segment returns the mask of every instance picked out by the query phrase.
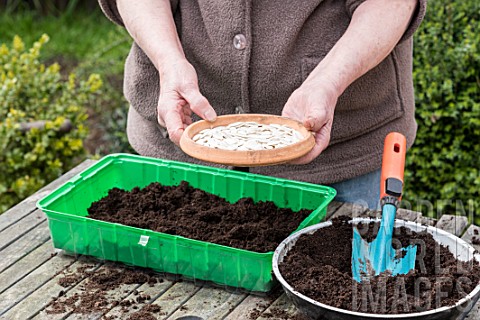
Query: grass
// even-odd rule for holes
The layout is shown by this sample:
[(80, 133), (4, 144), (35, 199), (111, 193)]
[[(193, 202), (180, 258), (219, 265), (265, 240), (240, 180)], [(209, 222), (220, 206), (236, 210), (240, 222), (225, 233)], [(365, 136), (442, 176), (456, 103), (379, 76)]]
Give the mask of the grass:
[(125, 29), (112, 23), (104, 16), (99, 7), (89, 11), (81, 10), (58, 16), (42, 16), (34, 11), (22, 11), (8, 14), (4, 13), (0, 14), (0, 43), (10, 43), (15, 35), (20, 36), (28, 47), (45, 33), (50, 37), (50, 41), (42, 48), (41, 59), (46, 65), (57, 61), (61, 66), (63, 73), (75, 72), (79, 78), (85, 78), (92, 73), (100, 74), (104, 83), (102, 94), (88, 110), (90, 117), (87, 124), (90, 130), (90, 136), (85, 142), (85, 147), (91, 154), (102, 155), (117, 152), (132, 152), (126, 137), (125, 128), (128, 105), (123, 96), (122, 89), (124, 62), (130, 48), (132, 40)]
[[(86, 61), (101, 58), (101, 60), (124, 60), (129, 50), (131, 39), (125, 30), (109, 21), (98, 9), (91, 12), (76, 12), (72, 15), (50, 16), (39, 16), (36, 12), (30, 11), (21, 12), (9, 15), (5, 14), (0, 15), (0, 42), (10, 42), (14, 35), (20, 35), (28, 46), (40, 37), (44, 32), (50, 36), (50, 43), (45, 47), (44, 54), (45, 60), (61, 56), (64, 59), (75, 61)], [(117, 72), (122, 70), (112, 70)]]

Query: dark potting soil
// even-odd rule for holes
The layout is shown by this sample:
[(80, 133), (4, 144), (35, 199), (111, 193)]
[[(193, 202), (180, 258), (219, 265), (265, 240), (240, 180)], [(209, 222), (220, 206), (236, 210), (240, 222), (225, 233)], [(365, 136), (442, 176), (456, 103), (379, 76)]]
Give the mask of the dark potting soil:
[[(342, 309), (366, 313), (389, 314), (420, 312), (453, 305), (473, 290), (480, 280), (480, 268), (478, 263), (458, 261), (446, 246), (439, 245), (428, 232), (417, 233), (403, 227), (395, 229), (396, 249), (417, 243), (417, 258), (415, 270), (406, 275), (398, 275), (394, 277), (384, 274), (372, 278), (359, 284), (352, 278), (351, 263), (353, 231), (347, 217), (333, 219), (333, 225), (322, 229), (311, 235), (302, 235), (279, 266), (283, 277), (297, 291), (319, 302)], [(379, 223), (359, 226), (364, 238), (372, 240), (378, 229)]]
[(166, 233), (252, 251), (259, 252), (273, 251), (281, 241), (297, 228), (300, 224), (312, 211), (303, 209), (294, 213), (291, 209), (278, 207), (271, 201), (253, 203), (252, 198), (243, 198), (232, 204), (220, 197), (193, 187), (183, 180), (179, 186), (164, 186), (158, 183), (153, 183), (142, 189), (137, 188), (127, 191), (116, 188), (111, 189), (106, 197), (92, 204), (88, 211), (90, 218)]

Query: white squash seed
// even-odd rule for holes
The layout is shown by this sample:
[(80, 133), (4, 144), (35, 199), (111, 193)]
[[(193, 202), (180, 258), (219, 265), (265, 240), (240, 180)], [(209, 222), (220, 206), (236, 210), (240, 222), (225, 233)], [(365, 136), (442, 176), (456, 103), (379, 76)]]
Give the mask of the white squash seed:
[(210, 129), (203, 129), (191, 139), (198, 144), (217, 149), (245, 151), (252, 150), (262, 150), (282, 148), (300, 141), (304, 138), (299, 131), (284, 125), (276, 124), (261, 124), (254, 122), (237, 122), (224, 126), (220, 126)]

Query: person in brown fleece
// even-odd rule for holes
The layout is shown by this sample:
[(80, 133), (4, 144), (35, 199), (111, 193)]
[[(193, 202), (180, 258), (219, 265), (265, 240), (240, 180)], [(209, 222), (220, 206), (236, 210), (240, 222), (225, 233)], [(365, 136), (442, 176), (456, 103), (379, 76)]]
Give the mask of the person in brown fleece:
[(192, 116), (214, 121), (217, 115), (236, 113), (265, 113), (282, 115), (298, 120), (315, 133), (316, 145), (310, 153), (291, 164), (251, 168), (250, 172), (334, 186), (337, 190), (337, 200), (351, 202), (362, 201), (370, 207), (377, 207), (383, 140), (390, 131), (399, 131), (407, 137), (408, 147), (414, 143), (416, 131), (412, 74), (412, 35), (425, 15), (426, 0), (323, 0), (301, 1), (246, 0), (242, 1), (198, 0), (146, 0), (140, 1), (118, 0), (98, 0), (107, 17), (126, 28), (134, 41), (125, 66), (124, 93), (130, 105), (127, 128), (128, 139), (133, 148), (141, 155), (198, 163), (180, 150), (177, 145), (183, 131), (192, 121)]

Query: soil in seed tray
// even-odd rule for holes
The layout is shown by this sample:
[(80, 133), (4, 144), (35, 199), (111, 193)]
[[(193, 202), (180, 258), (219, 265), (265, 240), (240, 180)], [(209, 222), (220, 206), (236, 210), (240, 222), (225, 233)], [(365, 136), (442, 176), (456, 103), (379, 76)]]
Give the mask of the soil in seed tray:
[(129, 191), (114, 188), (110, 190), (107, 196), (92, 204), (88, 211), (89, 217), (91, 218), (165, 233), (257, 252), (264, 252), (273, 251), (283, 239), (296, 229), (305, 218), (310, 214), (311, 210), (302, 210), (295, 212), (287, 208), (280, 208), (270, 201), (261, 201), (256, 203), (250, 198), (243, 198), (232, 204), (220, 197), (193, 187), (183, 180), (179, 186), (164, 186), (158, 183), (153, 183), (142, 189), (137, 187)]
[[(453, 305), (473, 290), (480, 280), (480, 267), (475, 261), (463, 262), (456, 259), (447, 247), (438, 244), (427, 231), (417, 233), (403, 227), (395, 229), (396, 249), (417, 243), (417, 258), (415, 270), (406, 275), (389, 276), (385, 273), (358, 284), (352, 277), (351, 264), (353, 230), (346, 217), (333, 219), (333, 225), (322, 229), (311, 235), (302, 235), (279, 266), (280, 271), (285, 280), (297, 291), (319, 302), (342, 309), (366, 313), (389, 314), (420, 312)], [(372, 240), (378, 229), (379, 223), (371, 223), (358, 228), (364, 231), (363, 238)]]

